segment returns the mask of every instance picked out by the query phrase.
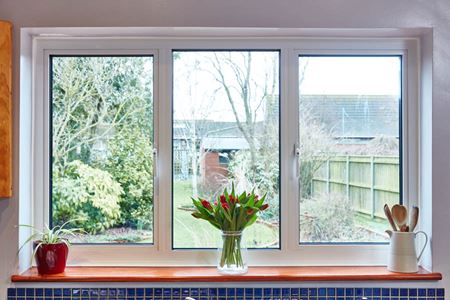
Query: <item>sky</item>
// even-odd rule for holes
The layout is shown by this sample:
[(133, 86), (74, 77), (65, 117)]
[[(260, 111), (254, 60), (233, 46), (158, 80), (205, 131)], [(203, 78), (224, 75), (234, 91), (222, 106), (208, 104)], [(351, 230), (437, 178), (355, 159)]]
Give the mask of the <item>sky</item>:
[[(400, 95), (401, 85), (401, 60), (398, 56), (384, 57), (309, 56), (311, 57), (299, 57), (299, 87), (299, 94), (332, 95)], [(210, 61), (214, 57), (212, 52), (179, 52), (174, 64), (174, 119), (209, 119), (225, 121), (235, 121), (233, 113), (221, 86), (216, 80), (217, 72)], [(275, 80), (276, 84), (275, 88), (278, 92), (278, 52), (273, 51), (269, 52), (252, 52), (252, 77), (254, 95), (253, 106), (258, 108), (255, 119), (263, 119), (265, 106), (259, 104), (265, 83)], [(243, 104), (239, 105), (240, 99), (237, 89), (233, 89), (237, 84), (235, 73), (225, 62), (222, 67), (226, 79), (236, 100), (238, 113), (241, 119), (244, 115)], [(242, 72), (245, 68), (245, 63), (239, 53), (234, 53), (230, 56), (226, 53), (218, 53), (225, 58), (231, 58)]]

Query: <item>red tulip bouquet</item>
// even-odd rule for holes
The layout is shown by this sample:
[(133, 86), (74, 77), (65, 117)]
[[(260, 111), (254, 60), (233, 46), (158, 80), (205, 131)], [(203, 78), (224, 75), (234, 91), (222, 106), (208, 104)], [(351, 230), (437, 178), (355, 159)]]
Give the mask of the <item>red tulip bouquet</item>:
[(222, 231), (223, 237), (223, 246), (218, 268), (226, 271), (227, 268), (240, 269), (244, 271), (234, 273), (246, 273), (247, 267), (242, 257), (241, 250), (241, 234), (244, 229), (255, 223), (258, 217), (258, 213), (267, 209), (269, 205), (265, 202), (266, 194), (261, 198), (252, 191), (251, 193), (243, 192), (240, 194), (235, 193), (234, 184), (230, 193), (225, 189), (223, 193), (216, 200), (210, 202), (204, 199), (192, 199), (197, 211), (191, 214), (196, 218), (206, 220), (215, 227)]

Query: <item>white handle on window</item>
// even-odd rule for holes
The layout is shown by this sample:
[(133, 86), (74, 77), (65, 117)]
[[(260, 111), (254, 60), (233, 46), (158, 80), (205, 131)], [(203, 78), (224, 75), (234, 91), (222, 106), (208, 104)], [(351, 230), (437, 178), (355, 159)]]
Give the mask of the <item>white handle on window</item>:
[(294, 173), (295, 179), (298, 179), (300, 176), (299, 172), (300, 172), (299, 164), (300, 154), (300, 149), (298, 144), (294, 144)]
[(157, 164), (157, 155), (158, 153), (157, 148), (153, 148), (153, 176), (155, 180), (157, 177), (157, 173), (158, 169)]

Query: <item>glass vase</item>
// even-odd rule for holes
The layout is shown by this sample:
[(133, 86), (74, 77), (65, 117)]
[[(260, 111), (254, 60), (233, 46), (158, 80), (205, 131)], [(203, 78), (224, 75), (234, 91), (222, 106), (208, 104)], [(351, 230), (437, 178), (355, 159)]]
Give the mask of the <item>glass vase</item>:
[(222, 231), (222, 242), (221, 247), (218, 248), (218, 262), (217, 266), (219, 273), (224, 274), (232, 274), (237, 275), (246, 273), (248, 269), (247, 262), (247, 249), (245, 246), (245, 242), (243, 239), (242, 231)]

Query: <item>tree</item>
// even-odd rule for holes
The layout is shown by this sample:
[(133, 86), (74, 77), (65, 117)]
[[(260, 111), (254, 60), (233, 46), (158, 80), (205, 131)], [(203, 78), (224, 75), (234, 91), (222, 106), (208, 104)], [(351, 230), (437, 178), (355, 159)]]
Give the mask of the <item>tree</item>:
[[(248, 177), (255, 184), (257, 153), (258, 147), (257, 120), (261, 113), (271, 107), (269, 101), (278, 100), (278, 55), (265, 55), (264, 58), (259, 57), (258, 61), (254, 61), (254, 55), (252, 51), (244, 52), (240, 51), (236, 52), (214, 52), (213, 56), (210, 60), (213, 70), (212, 74), (214, 78), (220, 85), (232, 110), (237, 126), (243, 135), (249, 146), (250, 160), (250, 167)], [(259, 63), (263, 63), (266, 67), (262, 82), (259, 74), (256, 74), (255, 67)], [(265, 119), (259, 122), (264, 126), (268, 125)]]
[[(120, 193), (120, 211), (111, 223), (101, 229), (115, 225), (132, 223), (140, 215), (151, 223), (151, 208), (153, 199), (152, 164), (153, 108), (152, 95), (152, 63), (150, 57), (55, 57), (52, 61), (53, 78), (52, 95), (53, 178), (55, 187), (59, 186), (73, 174), (72, 180), (77, 180), (77, 173), (66, 171), (73, 161), (77, 161), (89, 167), (86, 172), (104, 174), (103, 178), (110, 178), (126, 193)], [(66, 201), (82, 201), (71, 194), (58, 191), (53, 193), (53, 200), (58, 209), (58, 202), (62, 201), (61, 195), (74, 198)], [(95, 219), (96, 210), (87, 213), (87, 218)], [(58, 211), (54, 211), (54, 219), (59, 217)]]
[[(187, 102), (192, 104), (188, 108), (175, 110), (178, 119), (174, 121), (183, 125), (181, 133), (186, 146), (182, 151), (187, 151), (192, 173), (191, 180), (192, 192), (194, 196), (198, 196), (198, 172), (201, 160), (204, 155), (200, 150), (200, 144), (202, 140), (208, 133), (208, 129), (209, 119), (213, 109), (215, 100), (212, 94), (216, 91), (211, 91), (204, 93), (200, 87), (201, 82), (198, 75), (201, 71), (201, 61), (197, 58), (193, 59), (185, 58), (180, 60), (180, 55), (174, 55), (175, 64), (179, 65), (180, 72), (176, 72), (174, 94), (175, 92), (174, 101), (180, 101)], [(186, 91), (186, 98), (178, 99), (182, 96), (176, 94), (181, 88), (177, 87), (178, 83), (186, 81), (188, 77), (188, 83)], [(202, 98), (202, 102), (197, 100)]]

